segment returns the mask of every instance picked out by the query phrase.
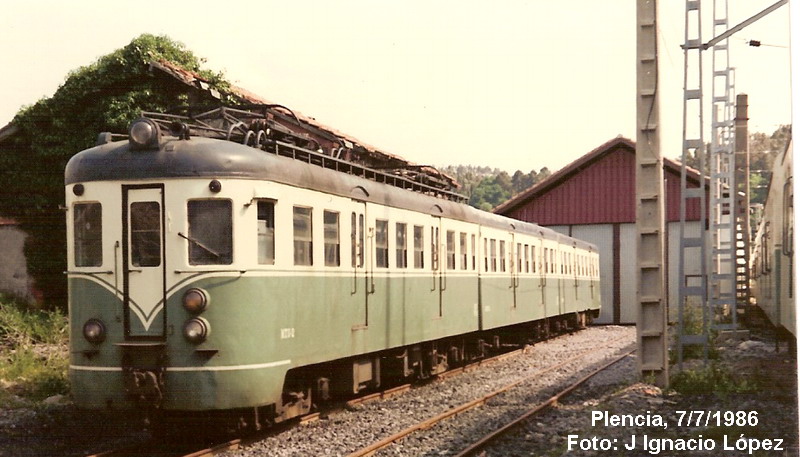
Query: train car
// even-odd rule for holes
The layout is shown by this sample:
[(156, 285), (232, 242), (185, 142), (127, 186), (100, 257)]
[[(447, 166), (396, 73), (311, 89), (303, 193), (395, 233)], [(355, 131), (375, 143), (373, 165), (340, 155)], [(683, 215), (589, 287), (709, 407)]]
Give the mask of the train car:
[[(224, 416), (256, 428), (304, 414), (322, 401), (376, 387), (390, 379), (425, 378), (507, 345), (524, 344), (559, 330), (580, 328), (599, 314), (600, 300), (597, 247), (539, 226), (479, 211), (463, 203), (457, 195), (401, 174), (375, 170), (344, 160), (350, 143), (329, 151), (250, 112), (222, 109), (214, 120), (151, 114), (132, 123), (127, 141), (111, 141), (111, 134), (100, 134), (97, 146), (74, 155), (65, 169), (67, 224), (70, 337), (70, 377), (75, 403), (83, 408), (148, 411), (159, 417)], [(232, 112), (246, 121), (231, 122)]]
[(758, 226), (752, 246), (750, 269), (751, 285), (751, 293), (756, 305), (762, 309), (767, 317), (778, 330), (788, 336), (796, 343), (796, 310), (794, 284), (795, 273), (793, 259), (794, 255), (792, 141), (790, 141), (782, 155), (775, 159), (762, 218)]

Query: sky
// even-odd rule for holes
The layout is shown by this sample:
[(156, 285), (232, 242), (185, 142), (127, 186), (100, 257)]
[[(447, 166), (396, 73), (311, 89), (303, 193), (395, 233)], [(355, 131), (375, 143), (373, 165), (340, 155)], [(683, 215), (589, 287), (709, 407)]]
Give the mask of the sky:
[[(54, 93), (70, 72), (124, 46), (143, 32), (171, 37), (205, 60), (205, 68), (223, 72), (228, 80), (276, 103), (280, 103), (372, 145), (416, 163), (436, 166), (466, 164), (496, 167), (512, 173), (547, 167), (553, 172), (619, 134), (635, 140), (636, 75), (635, 2), (631, 0), (575, 0), (568, 2), (537, 0), (474, 1), (462, 0), (383, 2), (360, 0), (322, 1), (194, 1), (148, 2), (11, 0), (4, 3), (0, 26), (0, 126), (8, 124), (18, 110)], [(785, 6), (731, 38), (731, 64), (736, 67), (736, 92), (749, 94), (751, 131), (773, 132), (779, 125), (791, 123), (789, 6)], [(675, 159), (681, 152), (684, 2), (677, 0), (659, 1), (659, 76), (662, 155)], [(729, 22), (735, 25), (772, 4), (775, 0), (730, 0)], [(710, 20), (712, 0), (703, 0), (704, 17)], [(748, 47), (750, 38), (762, 41), (762, 47)], [(705, 26), (704, 42), (712, 38), (710, 27)]]

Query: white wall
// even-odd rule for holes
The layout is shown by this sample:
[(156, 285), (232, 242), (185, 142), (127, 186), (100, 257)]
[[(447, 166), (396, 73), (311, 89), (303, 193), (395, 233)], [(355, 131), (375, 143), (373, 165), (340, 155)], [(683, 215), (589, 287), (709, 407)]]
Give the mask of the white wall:
[(0, 227), (0, 254), (3, 258), (0, 262), (0, 293), (10, 294), (23, 299), (29, 300), (33, 299), (30, 288), (31, 283), (26, 266), (27, 265), (23, 250), (26, 234), (16, 226), (12, 225), (4, 225)]

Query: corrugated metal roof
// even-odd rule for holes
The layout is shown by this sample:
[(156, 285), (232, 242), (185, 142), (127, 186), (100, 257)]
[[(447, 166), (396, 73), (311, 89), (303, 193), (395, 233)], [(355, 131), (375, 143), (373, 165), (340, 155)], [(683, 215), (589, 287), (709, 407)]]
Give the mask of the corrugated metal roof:
[[(629, 223), (635, 221), (635, 142), (623, 137), (617, 137), (607, 142), (576, 160), (541, 182), (522, 192), (492, 210), (496, 213), (543, 225), (560, 225), (614, 223)], [(680, 163), (664, 158), (666, 188), (665, 195), (667, 206), (666, 217), (668, 221), (680, 219)], [(699, 185), (699, 172), (689, 168), (687, 176), (690, 187)], [(688, 220), (699, 219), (699, 206), (690, 203), (687, 213)]]

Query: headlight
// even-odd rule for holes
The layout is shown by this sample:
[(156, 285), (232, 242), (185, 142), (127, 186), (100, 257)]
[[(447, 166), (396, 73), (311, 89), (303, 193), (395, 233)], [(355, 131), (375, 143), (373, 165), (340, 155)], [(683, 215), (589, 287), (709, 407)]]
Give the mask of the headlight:
[(140, 118), (132, 123), (129, 132), (129, 139), (133, 146), (137, 148), (153, 148), (158, 147), (160, 131), (156, 123), (151, 120), (143, 118)]
[(208, 307), (209, 301), (207, 294), (203, 289), (193, 288), (186, 291), (183, 296), (182, 301), (183, 306), (189, 313), (198, 314), (204, 311)]
[(183, 333), (185, 338), (190, 342), (194, 344), (202, 343), (208, 336), (210, 329), (208, 322), (202, 318), (193, 318), (186, 321), (183, 327)]
[(96, 319), (90, 319), (84, 324), (83, 329), (83, 334), (86, 340), (92, 343), (96, 344), (100, 343), (104, 341), (106, 336), (106, 329), (104, 325), (100, 320)]

